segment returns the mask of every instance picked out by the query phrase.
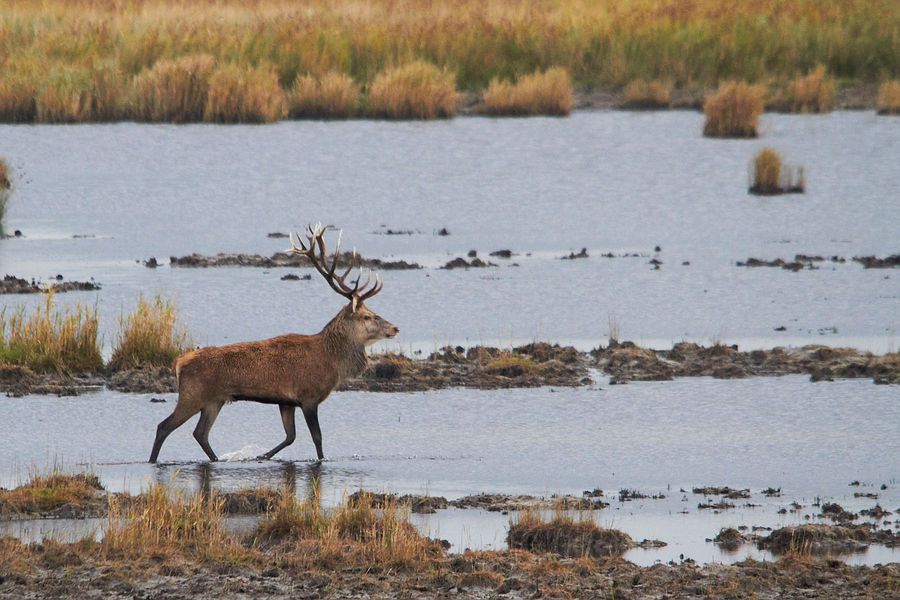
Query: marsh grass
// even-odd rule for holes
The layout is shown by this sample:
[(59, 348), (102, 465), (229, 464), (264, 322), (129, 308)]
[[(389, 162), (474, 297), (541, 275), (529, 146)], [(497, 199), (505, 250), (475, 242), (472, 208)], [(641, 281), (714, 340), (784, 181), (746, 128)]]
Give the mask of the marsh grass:
[(33, 473), (25, 483), (11, 490), (0, 489), (0, 513), (37, 513), (51, 511), (67, 504), (83, 505), (95, 501), (95, 493), (104, 489), (98, 477), (89, 471), (78, 473), (67, 473), (60, 467), (55, 465), (49, 473)]
[(257, 553), (244, 547), (224, 529), (222, 509), (223, 500), (215, 495), (205, 497), (199, 494), (188, 495), (175, 492), (170, 486), (156, 482), (124, 508), (116, 497), (111, 497), (108, 526), (99, 548), (105, 558), (118, 558), (133, 559), (149, 557), (158, 557), (163, 560), (179, 557), (195, 561), (240, 564), (252, 564), (260, 559)]
[(311, 76), (297, 77), (288, 97), (288, 114), (289, 118), (324, 119), (347, 119), (356, 116), (359, 110), (360, 96), (360, 87), (352, 78), (345, 74), (336, 72), (331, 72), (319, 79)]
[(430, 561), (443, 555), (443, 551), (439, 543), (422, 536), (408, 520), (408, 510), (397, 503), (395, 498), (387, 500), (380, 508), (374, 508), (375, 503), (358, 497), (356, 502), (344, 501), (334, 509), (326, 510), (322, 508), (316, 495), (306, 501), (299, 500), (293, 494), (284, 493), (276, 506), (247, 539), (251, 547), (268, 550), (274, 554), (280, 564), (301, 570), (316, 568), (335, 569), (364, 567), (397, 570), (414, 570), (427, 566)]
[(568, 557), (604, 556), (621, 555), (632, 546), (632, 540), (628, 535), (618, 530), (600, 528), (593, 520), (592, 516), (578, 515), (577, 518), (561, 510), (556, 510), (549, 519), (545, 519), (539, 510), (526, 510), (511, 518), (507, 541), (510, 548), (524, 549), (534, 552), (552, 552)]
[(134, 311), (127, 316), (119, 316), (116, 343), (108, 367), (112, 371), (126, 370), (139, 365), (148, 366), (170, 366), (176, 357), (191, 348), (193, 344), (184, 327), (179, 325), (176, 308), (174, 302), (157, 295), (152, 301), (140, 296)]
[(458, 95), (455, 85), (455, 76), (452, 72), (423, 61), (415, 61), (402, 66), (385, 70), (377, 75), (369, 87), (366, 102), (366, 114), (371, 117), (397, 120), (427, 120), (443, 118), (450, 118), (454, 117)]
[(755, 157), (751, 165), (752, 179), (749, 189), (750, 193), (760, 195), (771, 195), (791, 193), (803, 193), (805, 189), (805, 181), (802, 167), (794, 167), (785, 163), (779, 153), (771, 148), (763, 148)]
[(795, 113), (825, 113), (831, 110), (834, 93), (834, 84), (831, 78), (826, 75), (825, 66), (820, 65), (804, 77), (799, 75), (789, 82), (783, 97), (775, 99), (774, 104), (783, 111)]
[(765, 90), (761, 85), (750, 85), (744, 82), (729, 81), (721, 84), (715, 94), (707, 96), (704, 103), (704, 111), (706, 118), (703, 134), (709, 137), (731, 137), (744, 138), (757, 136), (757, 120), (763, 110)]
[(160, 60), (151, 68), (140, 73), (133, 81), (131, 107), (132, 115), (137, 121), (152, 122), (166, 122), (181, 123), (202, 121), (206, 110), (209, 88), (209, 80), (216, 61), (210, 54), (183, 56), (176, 60)]
[(34, 93), (34, 121), (40, 123), (68, 123), (114, 121), (121, 118), (123, 106), (122, 101), (124, 89), (121, 74), (112, 62), (86, 67), (72, 64), (60, 63), (50, 68), (35, 88)]
[(285, 115), (285, 94), (280, 86), (277, 73), (272, 66), (249, 67), (236, 64), (225, 64), (210, 74), (207, 101), (204, 117), (204, 121), (219, 123), (267, 123), (282, 119)]
[(54, 371), (76, 373), (97, 372), (103, 367), (98, 338), (98, 320), (97, 311), (79, 303), (61, 310), (55, 308), (53, 291), (49, 291), (33, 313), (28, 315), (23, 305), (13, 309), (9, 315), (6, 309), (0, 311), (0, 364), (24, 366), (37, 372)]
[(879, 88), (878, 107), (878, 114), (883, 115), (900, 115), (900, 81), (889, 81), (881, 84)]
[(570, 76), (565, 69), (554, 67), (542, 73), (538, 71), (532, 74), (521, 76), (515, 84), (497, 79), (492, 80), (488, 88), (484, 93), (484, 114), (495, 116), (519, 116), (540, 115), (563, 116), (570, 114), (573, 103), (573, 91)]
[(36, 115), (35, 95), (36, 79), (34, 74), (6, 68), (8, 69), (0, 75), (0, 122), (7, 123), (33, 123)]
[(663, 109), (669, 107), (671, 92), (671, 86), (657, 80), (649, 81), (641, 80), (633, 81), (626, 86), (624, 90), (623, 104), (624, 108), (643, 110)]

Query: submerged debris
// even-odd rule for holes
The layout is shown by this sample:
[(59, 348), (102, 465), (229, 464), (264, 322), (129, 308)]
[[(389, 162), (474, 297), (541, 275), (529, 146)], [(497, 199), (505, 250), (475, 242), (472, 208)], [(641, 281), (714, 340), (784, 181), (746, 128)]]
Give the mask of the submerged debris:
[(46, 293), (51, 291), (55, 293), (63, 293), (71, 291), (93, 291), (100, 290), (101, 286), (93, 282), (62, 281), (62, 276), (57, 276), (55, 281), (47, 284), (43, 284), (32, 279), (30, 282), (24, 279), (9, 275), (6, 275), (0, 283), (0, 294), (21, 294)]

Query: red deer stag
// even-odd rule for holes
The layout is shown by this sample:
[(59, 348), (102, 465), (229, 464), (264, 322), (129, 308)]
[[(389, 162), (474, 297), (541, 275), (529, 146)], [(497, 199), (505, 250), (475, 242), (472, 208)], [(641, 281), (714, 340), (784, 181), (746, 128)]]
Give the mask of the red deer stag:
[(243, 400), (278, 405), (286, 436), (285, 440), (261, 457), (270, 458), (295, 441), (295, 408), (301, 409), (315, 445), (318, 459), (323, 460), (322, 440), (317, 414), (318, 406), (340, 382), (360, 375), (367, 366), (366, 346), (379, 340), (396, 336), (399, 329), (369, 310), (363, 302), (379, 292), (384, 284), (377, 276), (373, 285), (369, 287), (370, 278), (360, 286), (361, 274), (352, 285), (344, 281), (353, 268), (353, 263), (342, 275), (334, 275), (340, 251), (340, 236), (331, 264), (327, 264), (323, 226), (309, 226), (306, 247), (297, 234), (299, 247), (291, 240), (292, 252), (306, 256), (334, 290), (350, 301), (317, 335), (288, 334), (264, 340), (206, 347), (185, 353), (176, 359), (173, 366), (178, 384), (178, 401), (173, 413), (159, 424), (149, 462), (155, 463), (162, 445), (169, 434), (199, 412), (200, 417), (193, 435), (211, 461), (218, 460), (207, 440), (210, 430), (220, 410), (227, 402)]

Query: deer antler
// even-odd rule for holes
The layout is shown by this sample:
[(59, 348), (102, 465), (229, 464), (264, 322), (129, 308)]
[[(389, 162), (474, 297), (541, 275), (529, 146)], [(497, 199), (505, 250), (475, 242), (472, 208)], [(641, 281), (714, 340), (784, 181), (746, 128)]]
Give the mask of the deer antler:
[(297, 232), (299, 247), (295, 244), (291, 235), (291, 251), (296, 254), (300, 254), (306, 256), (317, 270), (326, 280), (334, 291), (354, 302), (363, 301), (380, 292), (383, 286), (383, 281), (376, 273), (374, 285), (370, 288), (366, 289), (370, 282), (372, 275), (371, 270), (365, 283), (360, 286), (362, 271), (355, 281), (352, 287), (344, 281), (353, 269), (356, 253), (354, 249), (350, 265), (342, 275), (336, 275), (335, 272), (340, 254), (341, 232), (339, 235), (332, 261), (328, 264), (324, 239), (325, 228), (319, 223), (315, 227), (310, 224), (306, 236), (307, 241), (305, 245)]

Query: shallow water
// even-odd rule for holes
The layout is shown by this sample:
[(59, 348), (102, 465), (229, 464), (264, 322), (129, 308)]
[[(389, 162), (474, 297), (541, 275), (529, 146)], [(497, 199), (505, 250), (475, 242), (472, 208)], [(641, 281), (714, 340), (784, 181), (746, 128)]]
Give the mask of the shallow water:
[[(280, 281), (290, 269), (146, 269), (140, 261), (197, 253), (237, 252), (271, 254), (288, 246), (265, 235), (320, 221), (343, 228), (344, 245), (366, 255), (419, 261), (423, 270), (385, 273), (385, 289), (368, 306), (400, 327), (400, 337), (376, 348), (428, 352), (446, 344), (515, 344), (539, 339), (589, 349), (606, 343), (610, 328), (643, 345), (664, 349), (681, 340), (738, 344), (744, 349), (815, 343), (883, 351), (896, 349), (900, 293), (896, 270), (865, 270), (850, 257), (900, 253), (900, 119), (879, 118), (870, 112), (842, 112), (819, 116), (763, 115), (763, 136), (756, 140), (712, 140), (701, 137), (702, 116), (692, 112), (583, 112), (564, 119), (459, 119), (439, 123), (285, 122), (264, 126), (152, 125), (0, 126), (0, 150), (19, 177), (4, 225), (26, 237), (0, 240), (0, 272), (27, 278), (95, 279), (101, 292), (57, 294), (57, 302), (97, 304), (107, 354), (115, 338), (116, 318), (143, 293), (173, 297), (197, 344), (217, 344), (320, 329), (342, 304), (322, 281)], [(596, 517), (639, 538), (659, 538), (671, 544), (662, 550), (629, 552), (635, 562), (676, 559), (735, 560), (704, 541), (729, 524), (777, 526), (804, 520), (817, 496), (856, 511), (875, 502), (854, 497), (850, 481), (886, 487), (878, 501), (889, 510), (900, 507), (897, 387), (854, 381), (813, 384), (803, 377), (730, 381), (700, 379), (609, 387), (601, 377), (591, 389), (482, 391), (450, 390), (421, 394), (336, 393), (320, 411), (328, 461), (317, 470), (306, 462), (314, 452), (306, 433), (276, 461), (206, 464), (187, 423), (165, 443), (158, 469), (145, 464), (156, 425), (175, 403), (149, 403), (149, 396), (102, 392), (75, 398), (0, 399), (0, 484), (7, 487), (56, 462), (93, 465), (109, 488), (137, 491), (153, 477), (193, 488), (290, 483), (303, 491), (318, 477), (330, 503), (358, 487), (454, 497), (485, 491), (548, 495), (600, 488), (613, 497), (623, 488), (668, 495), (666, 500), (614, 503)], [(225, 408), (210, 439), (219, 454), (252, 455), (282, 439), (276, 409), (242, 402)], [(808, 191), (802, 196), (759, 198), (746, 194), (749, 161), (762, 146), (774, 146), (805, 169)], [(451, 510), (414, 520), (460, 548), (502, 546), (509, 517), (491, 513)], [(751, 488), (756, 506), (707, 515), (689, 489), (703, 484)], [(845, 257), (849, 262), (796, 272), (735, 267), (749, 257), (791, 259), (796, 253)], [(518, 254), (497, 268), (445, 271), (436, 267), (475, 248), (481, 257), (504, 247)], [(873, 548), (851, 561), (898, 560), (891, 551)], [(0, 308), (41, 299), (0, 296)], [(784, 497), (766, 500), (759, 491), (782, 486)], [(797, 514), (777, 515), (794, 500), (806, 507)], [(584, 247), (589, 259), (557, 260)], [(386, 228), (416, 231), (413, 235), (381, 235)]]
[[(166, 403), (150, 403), (150, 396), (104, 392), (73, 398), (37, 397), (0, 400), (3, 415), (0, 484), (7, 488), (26, 476), (30, 467), (45, 467), (53, 462), (90, 464), (109, 489), (137, 492), (151, 480), (172, 481), (189, 490), (211, 488), (227, 491), (246, 486), (290, 484), (305, 494), (318, 479), (325, 502), (333, 504), (356, 489), (438, 495), (451, 499), (474, 493), (581, 494), (582, 490), (602, 489), (612, 506), (595, 514), (600, 524), (619, 527), (637, 539), (656, 538), (671, 544), (666, 550), (632, 551), (631, 560), (671, 560), (682, 554), (700, 560), (734, 560), (703, 540), (728, 525), (784, 526), (815, 518), (814, 500), (834, 501), (853, 511), (880, 505), (891, 511), (900, 506), (900, 474), (895, 457), (900, 455), (900, 438), (895, 434), (900, 415), (895, 388), (858, 380), (812, 384), (803, 376), (730, 381), (701, 379), (609, 386), (604, 381), (592, 389), (456, 390), (405, 394), (335, 393), (319, 411), (327, 459), (320, 467), (308, 462), (315, 453), (306, 431), (274, 461), (245, 461), (208, 464), (191, 434), (196, 418), (172, 434), (161, 451), (159, 468), (145, 463), (157, 424), (173, 409), (173, 394)], [(221, 454), (273, 447), (283, 436), (275, 407), (242, 402), (226, 406), (211, 433), (211, 446)], [(448, 539), (458, 548), (503, 546), (509, 517), (477, 511), (450, 510), (416, 520), (431, 533)], [(751, 489), (753, 498), (717, 515), (696, 506), (706, 498), (690, 493), (693, 487), (712, 485)], [(618, 503), (618, 491), (627, 488), (647, 494), (666, 494), (666, 499)], [(873, 548), (853, 560), (881, 562), (900, 559), (890, 551)], [(797, 514), (780, 515), (776, 512), (796, 501), (805, 507)], [(782, 498), (764, 498), (761, 489), (782, 487)], [(852, 497), (859, 491), (879, 494), (879, 500)]]

